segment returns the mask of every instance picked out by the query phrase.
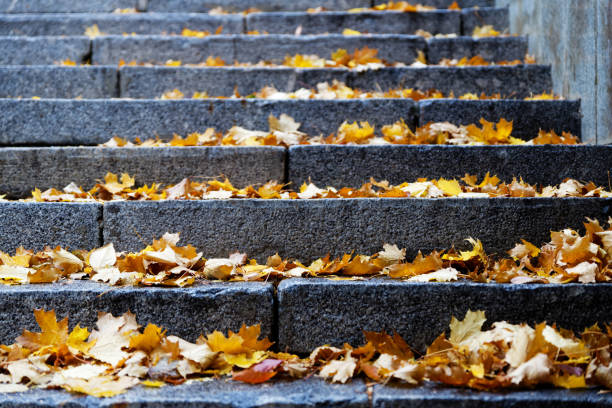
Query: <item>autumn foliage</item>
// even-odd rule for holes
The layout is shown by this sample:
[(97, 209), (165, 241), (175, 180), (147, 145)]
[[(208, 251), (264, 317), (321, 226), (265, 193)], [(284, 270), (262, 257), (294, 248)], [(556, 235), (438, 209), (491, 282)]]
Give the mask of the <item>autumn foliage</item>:
[(270, 181), (260, 186), (249, 185), (243, 188), (237, 188), (228, 180), (215, 179), (206, 181), (198, 181), (187, 178), (174, 185), (163, 186), (157, 183), (138, 187), (134, 178), (125, 173), (120, 176), (108, 172), (103, 180), (87, 191), (73, 183), (60, 190), (51, 188), (42, 192), (36, 188), (32, 193), (32, 197), (22, 201), (53, 202), (97, 201), (102, 202), (120, 200), (192, 200), (215, 199), (282, 199), (286, 200), (305, 199), (393, 198), (442, 198), (446, 197), (467, 198), (522, 197), (612, 197), (612, 192), (591, 182), (583, 183), (573, 179), (567, 179), (556, 186), (541, 186), (529, 184), (520, 179), (515, 178), (509, 183), (503, 182), (496, 176), (491, 176), (488, 172), (481, 181), (474, 175), (467, 174), (459, 180), (442, 178), (436, 179), (420, 178), (413, 182), (405, 182), (394, 186), (385, 180), (379, 181), (372, 179), (358, 188), (345, 187), (337, 188), (332, 187), (320, 188), (312, 183), (303, 183), (299, 190), (295, 191), (276, 181)]
[(560, 136), (554, 131), (541, 130), (533, 139), (526, 141), (512, 136), (513, 122), (502, 118), (496, 123), (481, 119), (480, 124), (456, 125), (446, 122), (429, 123), (413, 130), (402, 119), (392, 124), (382, 126), (379, 131), (367, 121), (342, 123), (337, 132), (329, 135), (310, 136), (299, 130), (301, 125), (288, 115), (282, 113), (278, 119), (273, 114), (268, 117), (269, 131), (247, 129), (239, 126), (234, 126), (224, 134), (210, 127), (202, 133), (195, 132), (183, 137), (175, 133), (170, 141), (165, 141), (157, 137), (144, 140), (137, 138), (132, 141), (116, 136), (100, 146), (105, 147), (119, 147), (220, 146), (281, 146), (329, 144), (347, 144), (376, 145), (387, 144), (406, 145), (440, 144), (453, 145), (506, 145), (579, 144), (579, 138), (564, 131)]
[(117, 252), (112, 243), (91, 251), (77, 250), (72, 252), (59, 247), (36, 252), (19, 248), (13, 256), (0, 252), (0, 284), (50, 283), (63, 279), (89, 279), (111, 285), (184, 286), (207, 280), (240, 281), (275, 281), (296, 277), (322, 277), (348, 279), (389, 278), (415, 282), (446, 282), (464, 280), (485, 283), (566, 283), (570, 282), (591, 283), (612, 281), (612, 225), (605, 229), (595, 220), (586, 219), (585, 226), (586, 232), (583, 236), (571, 229), (551, 232), (551, 241), (540, 248), (524, 239), (507, 252), (508, 256), (493, 256), (486, 253), (482, 242), (471, 238), (467, 240), (470, 250), (436, 250), (424, 256), (420, 251), (412, 261), (406, 260), (406, 250), (385, 243), (382, 251), (369, 255), (349, 253), (333, 259), (329, 255), (304, 265), (300, 260), (284, 259), (277, 254), (270, 256), (263, 265), (241, 253), (234, 253), (225, 258), (206, 258), (191, 245), (179, 246), (179, 234), (166, 234), (138, 253)]
[(178, 384), (214, 377), (230, 376), (236, 381), (257, 384), (279, 377), (298, 379), (316, 375), (334, 382), (344, 383), (359, 376), (381, 383), (396, 381), (417, 385), (426, 381), (481, 390), (530, 387), (545, 384), (566, 388), (584, 388), (590, 386), (612, 387), (610, 357), (611, 327), (595, 325), (584, 330), (580, 335), (543, 323), (534, 326), (496, 321), (489, 330), (481, 330), (486, 320), (485, 313), (468, 311), (463, 320), (452, 318), (449, 335), (442, 333), (420, 358), (398, 333), (364, 332), (366, 343), (358, 348), (347, 344), (340, 348), (326, 345), (317, 348), (306, 358), (287, 353), (270, 351), (272, 344), (267, 338), (260, 339), (260, 326), (242, 326), (238, 332), (229, 331), (227, 335), (217, 331), (200, 337), (193, 343), (169, 334), (162, 328), (150, 323), (143, 327), (138, 324), (135, 315), (129, 313), (116, 317), (108, 313), (99, 313), (95, 329), (90, 331), (77, 325), (72, 331), (68, 331), (68, 317), (58, 321), (54, 311), (36, 310), (34, 314), (41, 332), (24, 331), (14, 344), (0, 346), (2, 378), (0, 392), (18, 392), (33, 388), (62, 388), (68, 391), (102, 397), (114, 396), (140, 384), (150, 387)]

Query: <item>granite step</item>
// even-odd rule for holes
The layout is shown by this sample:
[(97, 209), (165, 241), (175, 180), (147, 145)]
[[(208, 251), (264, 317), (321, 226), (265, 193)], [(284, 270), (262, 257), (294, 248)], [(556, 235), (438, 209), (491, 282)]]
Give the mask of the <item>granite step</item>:
[(252, 385), (223, 379), (156, 388), (136, 387), (118, 396), (107, 398), (97, 398), (89, 396), (79, 396), (58, 390), (32, 390), (27, 392), (0, 395), (0, 404), (13, 407), (53, 407), (58, 406), (83, 407), (139, 407), (144, 406), (167, 407), (204, 407), (259, 408), (272, 406), (293, 407), (315, 407), (324, 406), (360, 408), (416, 407), (447, 408), (455, 407), (476, 408), (513, 408), (517, 406), (551, 408), (562, 406), (570, 408), (612, 407), (612, 397), (610, 393), (602, 393), (597, 389), (577, 390), (541, 389), (503, 392), (485, 392), (438, 386), (429, 384), (415, 387), (392, 383), (381, 385), (367, 385), (361, 378), (345, 384), (332, 384), (316, 377), (303, 380), (273, 380), (267, 384)]
[(400, 87), (424, 90), (437, 89), (445, 93), (454, 92), (457, 96), (465, 93), (488, 94), (499, 93), (502, 97), (511, 96), (520, 99), (552, 90), (552, 84), (550, 66), (535, 65), (467, 67), (422, 67), (385, 68), (360, 72), (340, 68), (320, 69), (264, 68), (221, 67), (209, 68), (173, 67), (121, 67), (120, 72), (120, 82), (121, 96), (131, 98), (157, 98), (165, 92), (177, 88), (186, 95), (205, 91), (214, 96), (232, 95), (235, 89), (243, 96), (257, 91), (266, 86), (273, 86), (282, 91), (291, 91), (304, 87), (313, 87), (320, 82), (342, 81), (351, 87), (366, 90), (390, 89)]
[(294, 187), (310, 180), (318, 186), (346, 186), (359, 187), (372, 176), (377, 180), (385, 179), (394, 184), (415, 180), (420, 177), (439, 178), (461, 178), (467, 173), (476, 174), (482, 177), (488, 172), (508, 181), (515, 177), (522, 177), (524, 181), (535, 184), (552, 185), (558, 184), (566, 178), (572, 178), (584, 181), (590, 181), (609, 188), (609, 175), (612, 171), (612, 145), (582, 145), (574, 146), (552, 145), (530, 146), (449, 146), (426, 145), (364, 146), (312, 145), (314, 146), (291, 146), (288, 152), (288, 180)]
[[(67, 145), (95, 145), (107, 142), (112, 136), (119, 136), (129, 140), (155, 138), (171, 139), (174, 132), (183, 136), (193, 132), (204, 132), (209, 126), (225, 132), (234, 126), (240, 126), (253, 130), (268, 130), (268, 116), (286, 114), (302, 124), (301, 130), (312, 136), (333, 134), (344, 121), (367, 121), (379, 127), (402, 119), (413, 128), (417, 122), (417, 103), (410, 99), (336, 100), (273, 100), (251, 99), (165, 100), (72, 100), (56, 99), (28, 100), (0, 99), (0, 145), (11, 146), (46, 145), (56, 146)], [(542, 126), (554, 126), (555, 120), (542, 109)], [(550, 103), (551, 112), (556, 112), (557, 103)], [(537, 126), (532, 131), (537, 134)]]
[(164, 327), (171, 333), (193, 342), (202, 334), (210, 333), (215, 330), (223, 331), (239, 329), (243, 323), (248, 325), (261, 324), (262, 335), (274, 339), (274, 289), (272, 284), (251, 282), (247, 283), (211, 282), (180, 288), (146, 287), (111, 287), (107, 284), (82, 280), (75, 280), (49, 284), (35, 284), (11, 286), (4, 285), (0, 286), (0, 320), (3, 328), (0, 334), (1, 344), (12, 344), (16, 337), (20, 335), (23, 329), (34, 331), (38, 328), (32, 314), (33, 309), (55, 310), (59, 319), (68, 316), (72, 327), (78, 324), (93, 328), (97, 319), (98, 311), (108, 312), (116, 316), (130, 311), (135, 314), (139, 323), (143, 325), (152, 322)]
[(483, 9), (446, 10), (445, 9), (411, 13), (378, 11), (348, 12), (343, 11), (312, 13), (302, 11), (294, 12), (267, 12), (244, 15), (237, 14), (214, 15), (198, 13), (142, 13), (120, 14), (80, 13), (13, 14), (0, 15), (0, 36), (80, 36), (95, 24), (101, 33), (108, 35), (134, 34), (143, 35), (175, 34), (180, 35), (184, 28), (200, 31), (207, 31), (213, 34), (221, 27), (223, 34), (240, 34), (256, 31), (260, 33), (293, 34), (298, 31), (302, 34), (342, 33), (344, 29), (350, 29), (365, 33), (383, 33), (412, 34), (419, 30), (424, 30), (432, 34), (444, 34), (471, 35), (476, 26), (491, 25), (500, 32), (507, 31), (509, 22), (508, 9), (483, 8)]
[(431, 122), (448, 122), (456, 124), (477, 124), (482, 117), (496, 123), (502, 118), (513, 122), (513, 136), (527, 140), (537, 136), (539, 129), (569, 132), (579, 137), (581, 133), (580, 102), (559, 100), (537, 101), (505, 100), (424, 100), (417, 102), (409, 99), (279, 100), (246, 99), (171, 100), (75, 100), (53, 99), (29, 100), (0, 99), (0, 146), (34, 146), (95, 145), (107, 142), (112, 136), (119, 136), (128, 140), (154, 138), (171, 139), (174, 133), (184, 136), (193, 132), (202, 132), (209, 127), (225, 132), (235, 125), (254, 130), (268, 130), (268, 115), (279, 116), (284, 113), (294, 118), (301, 125), (300, 130), (312, 136), (335, 134), (343, 122), (367, 121), (379, 131), (384, 126), (403, 119), (411, 128)]
[(244, 18), (240, 15), (214, 15), (195, 13), (144, 13), (122, 14), (80, 13), (48, 13), (46, 14), (8, 14), (0, 15), (0, 35), (5, 36), (83, 36), (87, 28), (97, 25), (101, 33), (121, 35), (125, 33), (130, 34), (180, 34), (184, 28), (213, 33), (221, 26), (224, 34), (243, 34)]
[(37, 148), (8, 148), (0, 149), (0, 194), (6, 194), (7, 198), (23, 198), (31, 196), (31, 191), (36, 187), (43, 191), (49, 188), (62, 188), (72, 182), (87, 189), (91, 188), (109, 172), (117, 174), (127, 173), (134, 177), (138, 185), (157, 183), (168, 184), (176, 184), (187, 176), (197, 180), (215, 178), (222, 175), (229, 178), (236, 186), (245, 186), (251, 184), (263, 184), (270, 180), (284, 181), (285, 175), (286, 149), (281, 147), (231, 147), (169, 147), (133, 148), (59, 147)]
[(332, 53), (341, 48), (350, 52), (367, 46), (378, 50), (378, 57), (387, 61), (413, 64), (420, 50), (425, 53), (429, 63), (436, 63), (444, 58), (457, 59), (479, 55), (488, 61), (510, 61), (524, 58), (527, 51), (527, 42), (525, 37), (497, 37), (477, 38), (469, 37), (425, 39), (419, 36), (399, 34), (371, 34), (358, 36), (337, 34), (307, 35), (298, 36), (283, 34), (260, 35), (221, 35), (202, 38), (171, 36), (106, 36), (94, 38), (92, 42), (92, 63), (99, 65), (115, 65), (121, 60), (164, 64), (168, 59), (179, 60), (184, 64), (191, 63), (195, 64), (204, 62), (208, 56), (216, 56), (228, 62), (256, 63), (263, 60), (281, 64), (287, 55), (304, 54), (313, 54), (329, 59)]
[(580, 331), (598, 322), (608, 322), (612, 320), (612, 314), (609, 309), (600, 306), (608, 303), (612, 294), (612, 285), (605, 283), (590, 285), (580, 283), (560, 284), (508, 284), (463, 282), (440, 283), (427, 283), (405, 282), (383, 279), (374, 279), (362, 281), (343, 281), (324, 279), (297, 279), (284, 280), (278, 285), (279, 349), (287, 348), (297, 353), (306, 353), (321, 344), (341, 345), (345, 342), (361, 345), (364, 341), (362, 331), (396, 331), (412, 346), (421, 353), (443, 332), (447, 330), (452, 316), (462, 319), (468, 310), (485, 310), (488, 322), (502, 321), (535, 324), (545, 321), (563, 328)]
[(274, 200), (242, 199), (185, 201), (116, 201), (103, 204), (103, 238), (106, 243), (113, 242), (118, 250), (141, 250), (143, 239), (146, 243), (166, 232), (180, 231), (183, 241), (199, 248), (210, 257), (225, 257), (237, 250), (261, 261), (276, 253), (308, 262), (330, 253), (333, 257), (354, 251), (364, 254), (377, 253), (386, 242), (407, 248), (407, 257), (414, 256), (420, 250), (427, 252), (456, 245), (463, 248), (467, 237), (479, 238), (488, 252), (501, 253), (511, 248), (523, 238), (538, 245), (548, 242), (550, 230), (581, 227), (586, 216), (605, 222), (612, 213), (612, 199), (597, 198), (469, 198), (425, 199), (360, 198), (354, 199)]

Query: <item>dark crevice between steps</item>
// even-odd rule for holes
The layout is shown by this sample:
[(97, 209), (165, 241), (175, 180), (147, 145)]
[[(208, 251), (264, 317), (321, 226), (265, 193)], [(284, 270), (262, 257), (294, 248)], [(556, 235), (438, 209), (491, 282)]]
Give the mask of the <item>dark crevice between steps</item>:
[(121, 69), (117, 69), (116, 72), (115, 94), (114, 96), (119, 99), (122, 95), (121, 84)]
[[(460, 13), (460, 24), (459, 31), (461, 36), (465, 36), (465, 30), (464, 25), (465, 27), (464, 20), (464, 14), (461, 10)], [(426, 60), (427, 62), (427, 59)]]
[(278, 290), (278, 286), (279, 282), (273, 282), (273, 289), (272, 316), (271, 331), (272, 341), (274, 342), (273, 349), (277, 351), (282, 352), (286, 350), (279, 350), (279, 307)]
[(100, 247), (104, 245), (104, 238), (103, 234), (104, 230), (104, 209), (102, 205), (99, 209), (97, 221), (98, 223), (98, 244)]
[(289, 148), (285, 148), (284, 157), (283, 178), (283, 183), (286, 184), (290, 185), (289, 171), (290, 167), (289, 165), (290, 159)]
[(87, 53), (82, 56), (80, 63), (81, 65), (85, 65), (86, 64), (91, 65), (92, 58), (93, 54), (93, 41), (90, 40), (89, 43), (89, 47)]

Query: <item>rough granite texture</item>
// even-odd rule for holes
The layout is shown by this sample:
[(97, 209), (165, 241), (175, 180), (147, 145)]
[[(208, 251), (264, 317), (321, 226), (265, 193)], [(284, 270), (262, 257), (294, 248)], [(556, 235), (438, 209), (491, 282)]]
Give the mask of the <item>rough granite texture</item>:
[(312, 182), (320, 186), (360, 186), (371, 177), (378, 180), (383, 179), (396, 184), (424, 177), (435, 178), (463, 177), (466, 173), (475, 174), (482, 178), (488, 171), (509, 182), (515, 177), (521, 177), (528, 183), (557, 184), (570, 177), (585, 181), (592, 181), (599, 185), (608, 187), (608, 173), (612, 171), (612, 146), (579, 145), (575, 146), (546, 145), (538, 146), (448, 146), (444, 145), (348, 146), (294, 146), (289, 149), (288, 166), (288, 180), (294, 185), (299, 185), (310, 178)]
[(410, 35), (394, 34), (376, 34), (357, 36), (346, 36), (339, 34), (317, 35), (306, 35), (298, 36), (277, 34), (265, 36), (237, 36), (235, 42), (235, 59), (241, 62), (255, 62), (266, 60), (281, 63), (287, 55), (304, 54), (314, 54), (324, 58), (331, 58), (332, 53), (341, 48), (351, 53), (366, 46), (378, 50), (377, 57), (390, 61), (401, 62), (409, 64), (413, 62), (417, 56), (417, 50), (426, 51), (426, 42), (422, 37)]
[(20, 246), (30, 249), (41, 249), (48, 245), (54, 247), (58, 245), (75, 249), (91, 249), (100, 246), (101, 235), (99, 229), (102, 224), (102, 205), (95, 203), (38, 203), (0, 202), (0, 251), (12, 252)]
[(550, 71), (550, 66), (540, 65), (520, 65), (518, 66), (496, 66), (462, 67), (386, 68), (361, 72), (350, 71), (347, 85), (363, 89), (372, 89), (397, 87), (416, 88), (424, 90), (437, 89), (446, 93), (453, 91), (457, 96), (466, 93), (500, 93), (502, 97), (511, 95), (518, 99), (544, 92), (550, 92), (552, 88), (552, 81)]
[(181, 232), (183, 241), (199, 248), (209, 257), (224, 257), (237, 250), (263, 261), (277, 252), (283, 257), (292, 257), (307, 262), (330, 253), (335, 256), (354, 251), (368, 254), (380, 251), (384, 243), (393, 243), (406, 248), (409, 256), (416, 254), (418, 250), (429, 251), (454, 245), (466, 249), (465, 238), (470, 237), (480, 238), (488, 252), (502, 252), (508, 250), (523, 238), (537, 245), (548, 242), (550, 230), (581, 227), (585, 217), (598, 218), (604, 223), (612, 213), (611, 199), (583, 198), (555, 199), (545, 198), (402, 199), (377, 198), (369, 199), (269, 200), (245, 199), (221, 200), (136, 202), (111, 202), (104, 205), (104, 242), (113, 242), (119, 250), (140, 250), (143, 244), (168, 232)]
[(293, 0), (289, 1), (285, 0), (148, 0), (147, 11), (168, 12), (174, 12), (179, 10), (183, 12), (206, 12), (214, 8), (221, 7), (225, 10), (233, 12), (239, 12), (253, 7), (263, 11), (304, 11), (308, 9), (320, 6), (330, 10), (342, 10), (361, 7), (369, 7), (371, 4), (371, 0)]
[(229, 35), (211, 36), (202, 38), (178, 36), (139, 36), (135, 37), (118, 35), (100, 37), (92, 39), (92, 63), (99, 65), (117, 65), (121, 59), (128, 62), (133, 61), (144, 63), (164, 63), (169, 59), (182, 61), (183, 64), (190, 63), (200, 63), (206, 61), (207, 57), (212, 56), (219, 57), (228, 62), (232, 62), (234, 58), (234, 37)]
[(267, 130), (269, 114), (279, 117), (284, 112), (302, 124), (301, 130), (310, 135), (329, 134), (336, 131), (343, 121), (369, 121), (372, 125), (380, 126), (404, 119), (411, 127), (416, 124), (416, 103), (409, 99), (386, 100), (269, 100), (253, 99), (231, 100), (210, 99), (206, 100), (155, 101), (149, 100), (0, 100), (0, 145), (94, 145), (108, 141), (113, 136), (120, 136), (128, 139), (158, 137), (170, 140), (175, 132), (184, 136), (193, 132), (202, 132), (209, 126), (225, 132), (236, 125), (251, 129)]
[[(483, 392), (425, 384), (417, 387), (404, 385), (394, 381), (384, 385), (375, 385), (369, 390), (362, 379), (352, 380), (345, 384), (334, 384), (316, 377), (293, 381), (274, 379), (268, 383), (252, 385), (226, 379), (222, 379), (156, 388), (138, 386), (116, 397), (102, 398), (72, 394), (58, 390), (32, 390), (21, 393), (9, 393), (0, 395), (0, 405), (8, 407), (117, 407), (200, 407), (257, 408), (280, 406), (288, 408), (299, 407), (342, 407), (368, 408), (404, 407), (413, 408), (425, 406), (433, 408), (475, 408), (480, 407), (503, 408), (514, 408), (518, 406), (536, 406), (546, 408), (555, 408), (559, 406), (574, 408), (583, 407), (591, 408), (612, 406), (612, 397), (610, 393), (599, 393), (599, 389), (585, 390), (567, 390), (542, 388), (534, 390), (502, 392)], [(371, 401), (367, 396), (371, 392)]]
[(285, 149), (281, 147), (216, 147), (165, 147), (137, 148), (56, 147), (36, 148), (5, 148), (0, 150), (0, 193), (12, 198), (20, 198), (30, 196), (30, 192), (36, 187), (42, 190), (53, 187), (60, 189), (72, 182), (89, 189), (109, 171), (117, 174), (126, 173), (135, 178), (138, 185), (157, 183), (177, 183), (187, 176), (198, 180), (226, 176), (237, 186), (265, 183), (270, 180), (283, 180), (285, 173)]
[(50, 284), (39, 284), (0, 287), (0, 322), (3, 328), (0, 337), (1, 344), (11, 344), (23, 329), (34, 330), (38, 328), (32, 314), (33, 309), (55, 310), (59, 319), (69, 315), (70, 327), (79, 324), (93, 329), (99, 311), (109, 312), (116, 316), (129, 311), (135, 314), (140, 324), (145, 325), (150, 322), (168, 329), (168, 333), (182, 337), (193, 342), (200, 334), (220, 330), (226, 333), (228, 329), (238, 330), (243, 323), (248, 325), (261, 324), (263, 336), (272, 336), (274, 293), (273, 285), (264, 283), (209, 283), (181, 288), (143, 287), (112, 287), (106, 284), (89, 281), (73, 281)]
[[(491, 7), (495, 5), (495, 0), (457, 0), (458, 5), (462, 8), (479, 7)], [(454, 0), (419, 0), (419, 4), (427, 5), (439, 8), (448, 8), (452, 4)], [(373, 0), (373, 4), (384, 4), (388, 3), (388, 0)]]
[(73, 37), (69, 38), (55, 37), (0, 37), (0, 65), (52, 65), (68, 58), (79, 63), (85, 61), (90, 51), (90, 40), (86, 37)]
[(416, 68), (412, 67), (388, 68), (358, 72), (340, 68), (328, 69), (254, 68), (225, 67), (209, 68), (167, 67), (123, 67), (120, 71), (120, 88), (122, 97), (137, 98), (156, 98), (165, 92), (176, 88), (189, 96), (196, 91), (200, 92), (205, 91), (214, 96), (231, 96), (235, 87), (242, 96), (258, 91), (265, 86), (271, 85), (282, 91), (289, 91), (305, 87), (315, 87), (318, 82), (337, 80), (345, 82), (349, 86), (367, 90), (377, 90), (401, 87), (427, 90), (436, 88), (446, 93), (453, 91), (457, 96), (467, 93), (500, 93), (502, 97), (510, 95), (521, 98), (544, 92), (550, 92), (552, 85), (549, 66), (537, 65), (524, 65), (520, 66), (472, 67), (453, 68), (449, 67), (436, 67)]
[[(115, 67), (74, 67), (52, 66), (0, 66), (0, 98), (16, 98), (20, 97), (29, 98), (35, 96), (42, 98), (109, 98), (118, 96), (117, 81), (117, 71)], [(17, 130), (16, 124), (22, 125), (32, 118), (23, 115), (19, 112), (14, 112), (10, 114), (3, 109), (0, 118), (1, 123), (10, 124), (14, 122), (12, 130)], [(2, 100), (1, 103), (11, 103)]]
[(600, 389), (577, 390), (577, 389), (570, 390), (543, 388), (532, 390), (513, 390), (505, 392), (487, 392), (439, 386), (428, 384), (418, 387), (410, 387), (395, 383), (390, 383), (385, 386), (379, 385), (374, 386), (372, 406), (379, 408), (414, 408), (426, 406), (430, 408), (507, 408), (526, 407), (557, 408), (561, 406), (569, 408), (596, 407), (612, 407), (612, 394), (605, 392), (600, 394)]
[(587, 285), (583, 284), (528, 284), (522, 285), (487, 283), (481, 284), (467, 282), (447, 283), (416, 283), (377, 279), (361, 281), (337, 281), (310, 278), (285, 280), (278, 286), (279, 346), (281, 350), (288, 349), (296, 353), (307, 353), (321, 344), (342, 345), (345, 341), (357, 346), (364, 343), (363, 330), (397, 332), (412, 346), (422, 352), (438, 335), (447, 330), (452, 316), (462, 319), (468, 310), (484, 310), (489, 323), (504, 320), (513, 323), (526, 322), (532, 324), (544, 321), (568, 329), (581, 330), (597, 322), (606, 322), (612, 320), (612, 311), (600, 306), (610, 303), (612, 286), (608, 284)]
[(484, 7), (482, 8), (464, 8), (462, 11), (462, 31), (464, 35), (472, 35), (475, 28), (487, 25), (492, 25), (497, 31), (508, 34), (509, 32), (509, 13), (508, 8), (494, 8)]
[(0, 35), (38, 36), (51, 35), (74, 35), (79, 36), (83, 35), (86, 29), (96, 24), (102, 33), (120, 35), (124, 33), (149, 34), (179, 34), (185, 28), (214, 33), (219, 26), (223, 26), (223, 34), (243, 33), (243, 17), (239, 15), (219, 15), (176, 13), (169, 14), (149, 13), (121, 14), (110, 14), (72, 13), (70, 14), (50, 14), (34, 15), (30, 14), (14, 15), (0, 15)]
[(0, 13), (53, 13), (64, 12), (68, 13), (85, 12), (100, 12), (98, 13), (111, 12), (118, 8), (130, 8), (135, 6), (135, 0), (82, 0), (78, 1), (70, 0), (0, 0)]
[(553, 130), (559, 134), (563, 132), (569, 132), (576, 136), (581, 137), (581, 121), (580, 100), (549, 100), (535, 101), (513, 100), (424, 100), (419, 102), (419, 121), (421, 125), (431, 122), (442, 122), (447, 121), (454, 124), (466, 124), (479, 123), (481, 117), (489, 121), (498, 122), (501, 117), (513, 122), (512, 136), (527, 140), (534, 138), (538, 133), (540, 129), (548, 131)]
[(0, 394), (0, 405), (8, 407), (87, 407), (120, 407), (135, 408), (143, 406), (157, 408), (209, 407), (222, 408), (254, 408), (283, 407), (288, 408), (307, 407), (370, 408), (366, 386), (362, 380), (354, 380), (344, 384), (334, 384), (316, 377), (296, 381), (275, 379), (267, 383), (252, 385), (228, 379), (222, 379), (156, 388), (138, 386), (123, 394), (108, 398), (100, 398), (70, 394), (64, 391), (54, 390), (33, 390), (22, 393)]
[[(296, 88), (296, 72), (290, 68), (250, 68), (228, 67), (213, 68), (161, 67), (121, 67), (120, 72), (120, 82), (121, 96), (129, 98), (158, 98), (166, 91), (179, 88), (186, 96), (191, 96), (195, 92), (207, 92), (212, 96), (232, 96), (235, 88), (242, 96), (258, 91), (265, 86), (273, 86), (282, 91), (289, 91)], [(341, 75), (346, 75), (347, 70), (336, 70)]]
[(487, 61), (504, 61), (523, 60), (527, 52), (527, 39), (524, 37), (487, 37), (483, 38), (463, 37), (457, 38), (434, 38), (428, 39), (427, 58), (428, 63), (437, 63), (443, 59), (459, 59), (466, 57), (480, 56)]
[(365, 33), (386, 33), (411, 34), (420, 29), (436, 34), (461, 33), (461, 13), (456, 11), (442, 10), (412, 13), (394, 12), (367, 12), (359, 13), (337, 12), (314, 13), (298, 12), (268, 13), (255, 13), (246, 15), (246, 23), (247, 31), (257, 30), (263, 32), (293, 34), (301, 26), (301, 34), (332, 33), (340, 33), (345, 29), (353, 29)]

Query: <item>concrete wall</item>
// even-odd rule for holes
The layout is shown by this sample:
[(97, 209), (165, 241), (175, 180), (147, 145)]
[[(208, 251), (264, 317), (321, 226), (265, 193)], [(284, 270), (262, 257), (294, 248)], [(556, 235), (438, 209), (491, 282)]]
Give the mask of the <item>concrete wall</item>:
[(612, 66), (611, 62), (612, 38), (612, 0), (496, 0), (497, 6), (508, 6), (510, 10), (510, 32), (529, 36), (529, 52), (535, 55), (539, 62), (552, 64), (554, 91), (568, 98), (582, 98), (583, 123), (582, 134), (584, 142), (603, 144), (612, 143)]

